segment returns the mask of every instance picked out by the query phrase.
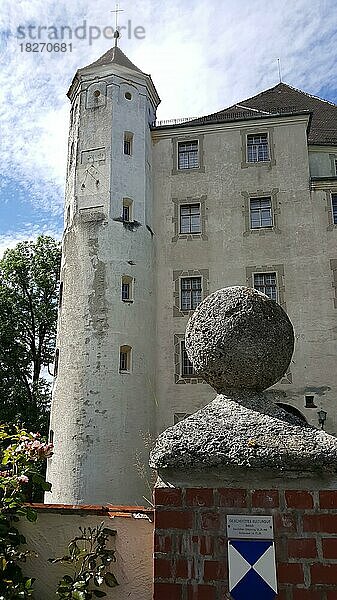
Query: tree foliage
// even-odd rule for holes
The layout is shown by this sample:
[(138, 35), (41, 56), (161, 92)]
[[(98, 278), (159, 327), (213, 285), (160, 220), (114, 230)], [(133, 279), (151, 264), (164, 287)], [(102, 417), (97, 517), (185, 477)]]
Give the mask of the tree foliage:
[(27, 428), (40, 430), (43, 434), (47, 432), (50, 400), (50, 380), (47, 375), (47, 370), (53, 361), (56, 335), (59, 276), (61, 253), (59, 244), (50, 236), (39, 236), (36, 242), (28, 241), (21, 242), (13, 249), (8, 249), (0, 262), (0, 421), (8, 423), (22, 422)]

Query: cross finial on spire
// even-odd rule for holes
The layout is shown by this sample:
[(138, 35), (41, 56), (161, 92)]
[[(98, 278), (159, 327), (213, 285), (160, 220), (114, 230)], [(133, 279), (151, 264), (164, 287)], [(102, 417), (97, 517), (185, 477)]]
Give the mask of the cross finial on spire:
[(119, 7), (119, 3), (116, 3), (115, 8), (116, 6), (115, 10), (109, 12), (115, 13), (115, 30), (114, 34), (115, 42), (115, 47), (117, 47), (119, 36), (120, 38), (120, 33), (118, 27), (118, 13), (123, 12), (124, 12), (122, 8), (121, 10)]

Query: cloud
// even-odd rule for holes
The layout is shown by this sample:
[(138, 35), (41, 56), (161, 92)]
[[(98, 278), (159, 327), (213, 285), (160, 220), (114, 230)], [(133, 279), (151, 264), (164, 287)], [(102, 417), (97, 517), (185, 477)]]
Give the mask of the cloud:
[[(120, 46), (135, 64), (151, 74), (162, 99), (158, 114), (160, 119), (202, 115), (220, 109), (277, 83), (278, 78), (276, 58), (280, 56), (284, 80), (311, 93), (318, 94), (323, 89), (336, 94), (337, 63), (335, 59), (337, 10), (336, 0), (319, 1), (263, 0), (231, 2), (216, 0), (197, 0), (191, 2), (148, 0), (126, 0), (122, 3), (121, 25), (131, 21), (131, 30), (142, 25), (146, 31), (145, 41), (124, 34)], [(18, 26), (31, 24), (79, 26), (86, 20), (87, 24), (102, 28), (114, 22), (111, 0), (98, 0), (94, 3), (45, 0), (2, 0), (0, 27), (3, 33), (1, 37), (0, 114), (2, 143), (0, 153), (2, 178), (13, 177), (27, 190), (27, 197), (34, 205), (48, 210), (53, 215), (60, 215), (62, 210), (67, 147), (69, 103), (65, 95), (76, 69), (93, 61), (110, 47), (112, 42), (101, 37), (90, 46), (87, 40), (73, 40), (73, 51), (64, 53), (43, 53), (22, 52), (14, 35)]]
[(61, 230), (56, 227), (51, 227), (47, 224), (41, 226), (36, 224), (31, 223), (27, 223), (25, 227), (18, 231), (9, 231), (4, 235), (0, 235), (0, 260), (7, 249), (13, 248), (20, 242), (30, 240), (35, 241), (39, 235), (47, 235), (52, 237), (57, 240), (61, 240)]

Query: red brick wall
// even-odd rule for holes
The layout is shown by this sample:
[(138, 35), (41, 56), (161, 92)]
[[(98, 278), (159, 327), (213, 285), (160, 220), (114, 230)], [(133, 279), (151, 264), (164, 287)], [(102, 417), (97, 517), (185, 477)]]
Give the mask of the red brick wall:
[(155, 493), (154, 585), (154, 600), (222, 600), (230, 597), (228, 591), (226, 522), (226, 514), (265, 514), (274, 516), (274, 527), (279, 595), (278, 600), (337, 600), (337, 491), (314, 491), (292, 490), (283, 491), (262, 489), (196, 489), (156, 488)]

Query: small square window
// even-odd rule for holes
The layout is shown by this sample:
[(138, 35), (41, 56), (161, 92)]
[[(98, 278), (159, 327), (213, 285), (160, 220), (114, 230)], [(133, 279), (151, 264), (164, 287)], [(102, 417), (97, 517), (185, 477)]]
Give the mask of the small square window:
[(333, 194), (331, 195), (332, 209), (332, 213), (333, 223), (336, 224), (337, 224), (337, 194)]
[(131, 347), (129, 346), (121, 346), (120, 348), (119, 363), (119, 369), (120, 373), (129, 373), (131, 370)]
[(314, 396), (312, 395), (306, 395), (305, 398), (305, 407), (308, 408), (317, 408), (317, 406), (314, 401)]
[(268, 273), (254, 273), (254, 288), (268, 296), (271, 299), (277, 301), (277, 287), (276, 272), (272, 272)]
[(186, 311), (190, 310), (194, 310), (202, 300), (202, 277), (187, 277), (185, 278), (181, 278), (180, 282), (181, 300), (181, 310)]
[(188, 204), (180, 205), (180, 234), (192, 234), (201, 232), (201, 219), (200, 204), (198, 203), (196, 204)]
[(266, 198), (254, 198), (250, 199), (250, 221), (251, 229), (271, 228), (273, 225), (272, 206), (270, 197)]
[(178, 142), (178, 169), (182, 170), (185, 169), (192, 169), (199, 168), (199, 145), (197, 139), (196, 141), (184, 142)]
[(131, 156), (132, 155), (133, 145), (133, 134), (129, 132), (125, 132), (124, 135), (124, 154), (127, 155)]
[(191, 362), (188, 357), (185, 346), (185, 342), (183, 340), (181, 343), (181, 373), (182, 377), (189, 377), (196, 376), (193, 366)]
[(268, 133), (247, 135), (247, 162), (265, 162), (270, 160), (269, 151), (268, 136)]

